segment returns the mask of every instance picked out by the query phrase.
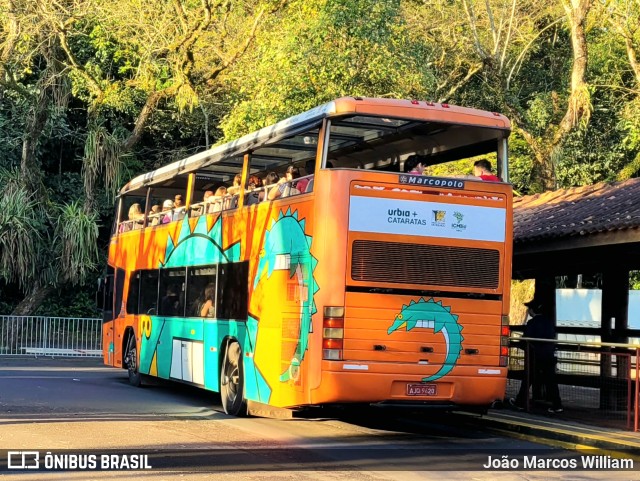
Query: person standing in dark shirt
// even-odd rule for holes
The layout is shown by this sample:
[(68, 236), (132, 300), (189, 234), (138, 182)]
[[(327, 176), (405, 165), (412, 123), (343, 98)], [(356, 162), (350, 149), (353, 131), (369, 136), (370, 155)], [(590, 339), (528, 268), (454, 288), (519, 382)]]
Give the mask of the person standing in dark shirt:
[[(553, 342), (529, 341), (528, 347), (525, 351), (525, 375), (518, 394), (514, 402), (518, 407), (524, 407), (528, 398), (532, 383), (543, 383), (546, 387), (547, 395), (552, 404), (548, 412), (559, 413), (563, 411), (556, 375), (556, 367), (555, 346)], [(531, 317), (524, 328), (523, 337), (530, 338), (555, 340), (556, 336), (555, 326), (552, 318), (546, 314), (547, 308), (544, 301), (534, 296), (532, 300), (525, 304)]]

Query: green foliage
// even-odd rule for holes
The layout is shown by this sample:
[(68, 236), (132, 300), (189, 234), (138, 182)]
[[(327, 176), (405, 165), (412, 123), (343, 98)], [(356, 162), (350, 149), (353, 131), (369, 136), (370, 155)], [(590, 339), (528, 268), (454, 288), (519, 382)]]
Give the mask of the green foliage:
[(414, 55), (417, 50), (408, 35), (401, 15), (400, 2), (367, 0), (315, 0), (306, 2), (294, 2), (287, 11), (286, 17), (279, 18), (258, 41), (255, 55), (247, 57), (234, 72), (228, 88), (234, 92), (232, 98), (233, 108), (221, 124), (226, 140), (234, 138), (315, 106), (341, 96), (405, 97), (426, 96), (425, 85), (430, 83), (428, 71)]
[(15, 171), (0, 170), (0, 276), (8, 282), (16, 282), (21, 286), (28, 286), (38, 267), (38, 245), (43, 237), (42, 231), (44, 227), (43, 213), (38, 207), (33, 195), (21, 184), (19, 174)]
[(529, 147), (517, 130), (511, 136), (509, 140), (509, 170), (510, 180), (516, 192), (523, 195), (539, 192), (543, 189), (536, 181), (533, 175), (534, 168), (532, 155)]
[(89, 276), (97, 265), (99, 253), (97, 249), (98, 233), (97, 216), (95, 212), (87, 213), (83, 208), (80, 202), (77, 201), (58, 207), (59, 212), (55, 232), (54, 245), (58, 246), (59, 263), (61, 281), (69, 282), (73, 285), (86, 282)]
[[(95, 318), (99, 316), (96, 306), (95, 294), (96, 286), (93, 282), (89, 284), (75, 287), (67, 287), (54, 291), (40, 306), (34, 314), (46, 316), (61, 317)], [(0, 309), (2, 308), (0, 303)], [(0, 313), (4, 311), (0, 310)]]

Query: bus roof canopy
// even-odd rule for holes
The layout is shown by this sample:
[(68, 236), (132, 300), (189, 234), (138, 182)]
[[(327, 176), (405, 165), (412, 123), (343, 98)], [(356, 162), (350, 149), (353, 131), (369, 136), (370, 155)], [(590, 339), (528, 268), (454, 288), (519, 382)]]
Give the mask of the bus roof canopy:
[[(510, 130), (510, 124), (507, 118), (500, 114), (468, 108), (422, 101), (343, 97), (289, 118), (228, 143), (222, 144), (137, 177), (132, 180), (122, 188), (120, 195), (145, 187), (158, 184), (180, 175), (196, 172), (228, 173), (231, 177), (242, 168), (242, 155), (260, 149), (251, 163), (267, 168), (271, 158), (289, 158), (293, 162), (300, 159), (300, 155), (308, 157), (314, 155), (317, 140), (318, 130), (324, 118), (351, 115), (406, 119), (422, 122), (430, 122), (488, 128), (496, 132), (492, 136), (497, 140), (506, 136)], [(316, 137), (309, 142), (309, 134)], [(459, 138), (456, 147), (460, 147)]]

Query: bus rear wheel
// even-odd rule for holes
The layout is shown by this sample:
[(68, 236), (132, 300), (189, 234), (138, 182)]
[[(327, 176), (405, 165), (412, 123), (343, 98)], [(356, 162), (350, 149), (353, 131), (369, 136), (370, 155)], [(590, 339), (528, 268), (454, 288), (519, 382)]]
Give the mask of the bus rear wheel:
[(127, 367), (128, 371), (129, 383), (133, 386), (137, 387), (141, 386), (142, 380), (142, 376), (139, 371), (136, 342), (135, 337), (132, 333), (128, 340), (126, 349), (124, 362)]
[(226, 414), (237, 416), (245, 416), (247, 413), (247, 406), (244, 397), (244, 382), (242, 356), (242, 352), (238, 342), (230, 342), (227, 347), (222, 365), (220, 377), (220, 390), (223, 408)]

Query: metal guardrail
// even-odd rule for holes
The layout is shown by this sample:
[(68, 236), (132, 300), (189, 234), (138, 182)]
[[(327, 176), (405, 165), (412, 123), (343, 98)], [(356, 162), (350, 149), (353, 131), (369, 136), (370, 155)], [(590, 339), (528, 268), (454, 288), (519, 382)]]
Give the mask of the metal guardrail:
[(610, 424), (621, 423), (628, 429), (638, 432), (640, 421), (639, 403), (640, 397), (640, 345), (635, 344), (588, 341), (580, 342), (519, 337), (511, 337), (509, 369), (509, 381), (507, 387), (507, 397), (514, 397), (521, 383), (533, 379), (532, 401), (527, 400), (525, 411), (533, 410), (537, 405), (546, 402), (545, 393), (540, 388), (544, 383), (536, 380), (535, 366), (525, 366), (528, 356), (524, 355), (533, 343), (554, 343), (557, 361), (556, 372), (562, 400), (565, 407), (578, 413), (583, 413), (585, 417), (597, 423), (602, 422)]
[(38, 316), (22, 316), (0, 315), (0, 356), (25, 356), (36, 357), (40, 356), (57, 357), (102, 357), (102, 320), (93, 318), (69, 318)]

